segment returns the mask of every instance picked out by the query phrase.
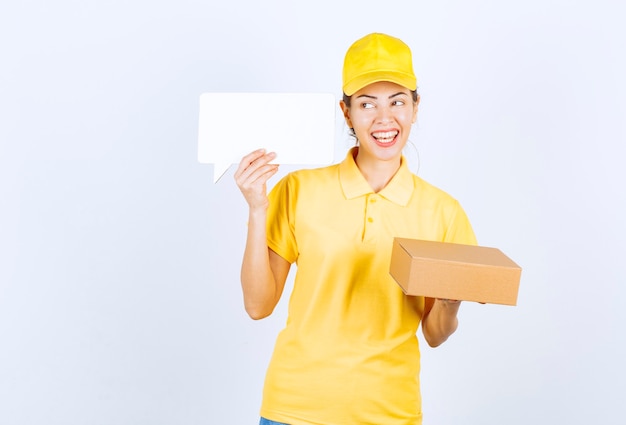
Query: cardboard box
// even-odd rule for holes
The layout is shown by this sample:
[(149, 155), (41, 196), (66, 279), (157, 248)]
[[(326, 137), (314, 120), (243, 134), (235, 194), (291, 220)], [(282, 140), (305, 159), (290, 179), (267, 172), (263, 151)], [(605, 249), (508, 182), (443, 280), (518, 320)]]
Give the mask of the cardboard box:
[(521, 273), (521, 268), (501, 251), (495, 248), (401, 238), (394, 238), (390, 270), (391, 275), (401, 287), (405, 294), (411, 295), (509, 305), (516, 305)]

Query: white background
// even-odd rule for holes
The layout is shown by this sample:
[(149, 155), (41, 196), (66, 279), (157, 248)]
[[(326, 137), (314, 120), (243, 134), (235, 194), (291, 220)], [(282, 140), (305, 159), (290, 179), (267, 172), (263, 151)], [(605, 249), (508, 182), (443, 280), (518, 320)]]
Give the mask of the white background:
[[(481, 244), (500, 248), (524, 268), (517, 307), (464, 303), (459, 331), (439, 349), (423, 347), (422, 376), (425, 424), (621, 424), (625, 381), (624, 251), (625, 227), (623, 147), (626, 141), (626, 33), (620, 1), (366, 1), (160, 1), (28, 0), (2, 3), (0, 10), (0, 424), (256, 424), (263, 377), (274, 339), (285, 320), (286, 294), (273, 316), (257, 323), (247, 318), (242, 306), (238, 275), (246, 227), (247, 211), (229, 172), (216, 186), (212, 184), (213, 166), (196, 163), (198, 98), (201, 92), (330, 92), (340, 95), (342, 57), (352, 40), (378, 30), (400, 37), (413, 48), (422, 99), (418, 121), (411, 138), (420, 153), (419, 175), (458, 198), (470, 217)], [(338, 127), (338, 161), (351, 141), (342, 127)], [(236, 110), (243, 126), (258, 105), (247, 104)]]

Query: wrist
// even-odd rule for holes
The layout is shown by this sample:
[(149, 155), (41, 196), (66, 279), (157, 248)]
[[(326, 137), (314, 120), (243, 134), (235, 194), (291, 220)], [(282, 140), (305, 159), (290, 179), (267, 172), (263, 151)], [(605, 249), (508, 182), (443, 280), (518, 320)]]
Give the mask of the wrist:
[(439, 305), (439, 306), (443, 313), (452, 315), (456, 316), (457, 313), (460, 307), (461, 302), (460, 300), (440, 299), (439, 298), (436, 300)]
[(254, 218), (265, 218), (267, 215), (267, 205), (263, 206), (250, 207), (249, 210), (249, 216), (251, 219)]
[(437, 298), (436, 300), (441, 304), (445, 306), (457, 306), (462, 302), (459, 300), (447, 299), (443, 298)]

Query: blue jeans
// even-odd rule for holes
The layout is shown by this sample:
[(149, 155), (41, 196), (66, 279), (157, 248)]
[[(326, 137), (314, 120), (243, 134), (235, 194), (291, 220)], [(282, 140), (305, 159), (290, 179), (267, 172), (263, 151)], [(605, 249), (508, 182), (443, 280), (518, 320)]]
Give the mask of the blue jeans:
[(289, 425), (284, 423), (272, 421), (261, 417), (259, 424), (260, 425)]

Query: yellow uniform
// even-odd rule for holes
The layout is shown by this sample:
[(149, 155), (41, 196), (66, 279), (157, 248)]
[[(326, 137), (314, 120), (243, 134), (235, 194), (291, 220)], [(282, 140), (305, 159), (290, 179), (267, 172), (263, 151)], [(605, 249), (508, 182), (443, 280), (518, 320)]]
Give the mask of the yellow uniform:
[(284, 177), (271, 191), (268, 215), (268, 246), (288, 261), (298, 265), (285, 329), (279, 334), (266, 377), (261, 415), (269, 419), (294, 425), (356, 425), (421, 425), (421, 399), (419, 385), (419, 349), (416, 335), (424, 305), (423, 297), (406, 297), (388, 273), (393, 237), (415, 238), (469, 244), (476, 244), (473, 231), (464, 211), (456, 200), (410, 172), (404, 159), (398, 172), (382, 191), (375, 194), (356, 166), (352, 150), (342, 163), (314, 170), (299, 170)]

